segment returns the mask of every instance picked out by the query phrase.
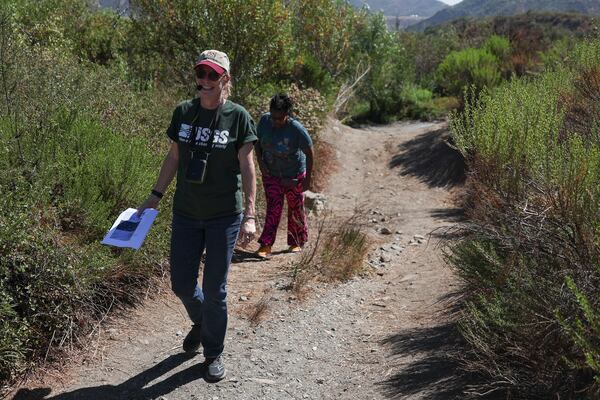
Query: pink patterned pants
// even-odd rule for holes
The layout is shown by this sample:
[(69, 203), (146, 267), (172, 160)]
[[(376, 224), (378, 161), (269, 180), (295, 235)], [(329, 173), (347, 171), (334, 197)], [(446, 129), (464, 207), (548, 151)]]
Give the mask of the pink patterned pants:
[(275, 242), (277, 230), (283, 209), (284, 195), (287, 200), (288, 208), (288, 228), (287, 243), (291, 246), (302, 246), (307, 242), (308, 236), (308, 230), (306, 218), (304, 211), (304, 195), (302, 191), (302, 186), (306, 173), (304, 172), (296, 177), (297, 181), (293, 186), (285, 187), (282, 184), (282, 178), (270, 176), (266, 177), (263, 176), (263, 185), (265, 190), (267, 205), (267, 213), (263, 231), (258, 241), (261, 245), (270, 246)]

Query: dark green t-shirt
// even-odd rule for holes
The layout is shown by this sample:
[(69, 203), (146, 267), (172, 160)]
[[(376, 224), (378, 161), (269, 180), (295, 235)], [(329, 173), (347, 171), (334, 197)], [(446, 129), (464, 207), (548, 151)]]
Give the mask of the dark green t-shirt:
[(178, 143), (179, 159), (176, 189), (173, 208), (174, 213), (196, 219), (206, 219), (236, 214), (242, 212), (242, 187), (238, 151), (242, 145), (257, 140), (255, 125), (249, 114), (242, 106), (227, 100), (220, 109), (215, 130), (212, 149), (208, 158), (205, 182), (201, 184), (188, 182), (185, 177), (188, 164), (190, 159), (191, 137), (197, 125), (196, 144), (201, 149), (206, 146), (210, 136), (210, 126), (216, 111), (201, 108), (199, 98), (179, 104), (173, 113), (171, 123), (167, 131), (169, 138)]

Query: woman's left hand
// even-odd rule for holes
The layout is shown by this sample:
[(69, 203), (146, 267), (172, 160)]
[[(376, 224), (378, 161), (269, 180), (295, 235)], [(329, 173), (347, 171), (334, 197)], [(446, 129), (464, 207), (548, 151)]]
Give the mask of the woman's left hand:
[(256, 227), (254, 218), (248, 219), (244, 218), (240, 230), (239, 241), (240, 247), (244, 248), (255, 238), (256, 232)]

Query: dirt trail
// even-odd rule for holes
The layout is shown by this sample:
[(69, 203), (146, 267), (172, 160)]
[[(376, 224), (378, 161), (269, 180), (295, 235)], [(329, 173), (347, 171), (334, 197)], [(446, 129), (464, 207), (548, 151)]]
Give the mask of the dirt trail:
[[(260, 262), (242, 254), (234, 261), (230, 275), (229, 296), (230, 319), (224, 359), (228, 370), (227, 379), (217, 384), (209, 384), (200, 378), (201, 355), (191, 358), (181, 353), (181, 342), (189, 327), (183, 308), (165, 287), (126, 319), (114, 321), (101, 329), (88, 355), (61, 377), (30, 383), (11, 398), (18, 399), (290, 399), (454, 399), (462, 386), (453, 375), (453, 365), (445, 356), (455, 340), (445, 301), (454, 289), (452, 273), (442, 262), (438, 245), (440, 227), (451, 226), (459, 215), (450, 202), (451, 187), (460, 182), (460, 167), (441, 140), (444, 124), (406, 123), (355, 130), (331, 120), (323, 137), (336, 148), (339, 167), (326, 194), (328, 207), (339, 217), (350, 216), (357, 207), (368, 214), (368, 229), (375, 242), (369, 260), (373, 273), (339, 285), (315, 285), (305, 301), (299, 301), (285, 289), (290, 280), (286, 268), (298, 255), (280, 254), (267, 261)], [(247, 314), (263, 298), (269, 302), (263, 322), (254, 328), (250, 325)], [(285, 249), (285, 236), (281, 231), (275, 248)], [(381, 234), (383, 227), (392, 233)]]

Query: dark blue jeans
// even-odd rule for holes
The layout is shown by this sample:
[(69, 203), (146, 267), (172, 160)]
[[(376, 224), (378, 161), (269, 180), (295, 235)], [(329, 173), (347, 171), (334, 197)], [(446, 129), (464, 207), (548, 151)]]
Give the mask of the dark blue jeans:
[[(171, 250), (171, 278), (172, 290), (182, 301), (192, 322), (201, 325), (201, 340), (204, 350), (204, 357), (217, 357), (223, 352), (227, 323), (226, 288), (228, 271), (241, 223), (242, 214), (203, 220), (192, 219), (174, 214), (172, 225)], [(206, 250), (206, 255), (201, 289), (198, 285), (199, 267), (202, 253)]]

